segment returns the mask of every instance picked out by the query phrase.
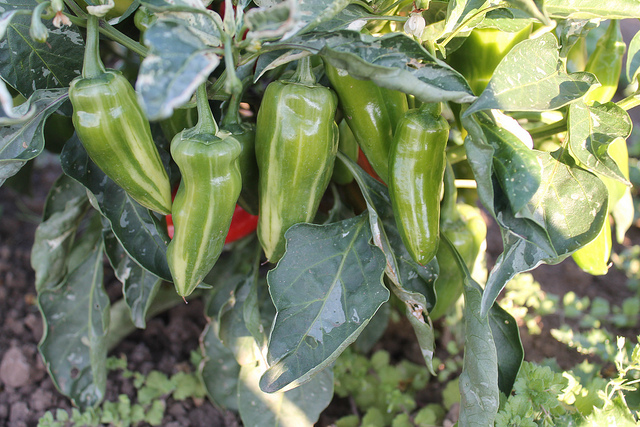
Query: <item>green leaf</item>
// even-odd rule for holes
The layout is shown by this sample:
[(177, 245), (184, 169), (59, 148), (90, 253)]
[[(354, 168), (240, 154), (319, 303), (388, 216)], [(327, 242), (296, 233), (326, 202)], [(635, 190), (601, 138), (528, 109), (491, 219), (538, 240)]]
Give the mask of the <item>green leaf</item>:
[(389, 293), (381, 281), (385, 264), (383, 255), (376, 247), (369, 244), (371, 238), (368, 217), (365, 213), (357, 217), (325, 226), (306, 224), (296, 224), (286, 232), (287, 246), (285, 255), (275, 268), (268, 273), (269, 290), (277, 312), (269, 339), (269, 367), (260, 381), (260, 388), (267, 393), (300, 385), (331, 364), (347, 346), (353, 342), (369, 322), (382, 303), (388, 300)]
[(582, 80), (582, 75), (575, 78), (565, 73), (559, 57), (557, 40), (553, 34), (548, 33), (538, 38), (525, 40), (516, 45), (502, 60), (498, 65), (487, 87), (476, 101), (463, 114), (467, 116), (475, 112), (491, 109), (499, 109), (511, 111), (543, 111), (557, 109), (581, 97), (590, 88), (590, 83)]
[(18, 116), (23, 117), (26, 121), (8, 126), (0, 127), (0, 186), (8, 178), (16, 174), (26, 162), (36, 157), (43, 151), (45, 144), (43, 131), (46, 118), (58, 109), (63, 102), (68, 98), (68, 90), (66, 89), (37, 90), (26, 102), (15, 108), (15, 112)]
[(31, 265), (36, 274), (35, 285), (38, 292), (55, 287), (67, 272), (67, 257), (72, 246), (80, 221), (89, 207), (89, 203), (85, 188), (72, 179), (62, 174), (54, 183), (47, 197), (43, 219), (36, 230), (34, 242), (31, 253)]
[(640, 31), (634, 35), (628, 46), (626, 65), (625, 69), (628, 82), (633, 83), (636, 79), (640, 73)]
[(252, 8), (245, 14), (245, 21), (250, 31), (247, 35), (248, 38), (261, 39), (269, 39), (278, 38), (286, 40), (298, 34), (309, 31), (322, 23), (330, 20), (344, 9), (351, 2), (348, 0), (300, 0), (296, 1), (283, 1), (266, 8)]
[[(448, 35), (461, 25), (464, 24), (476, 14), (487, 7), (487, 0), (472, 0), (460, 1), (457, 0), (449, 2), (448, 7), (445, 27), (443, 35)], [(484, 17), (483, 15), (479, 15), (475, 20), (476, 23)], [(466, 30), (467, 32), (471, 30), (473, 26), (468, 26)], [(467, 24), (473, 22), (473, 21), (467, 22)], [(464, 33), (465, 29), (460, 31)]]
[(584, 167), (593, 172), (619, 181), (628, 185), (631, 185), (614, 160), (608, 153), (609, 145), (615, 140), (619, 138), (625, 139), (630, 135), (633, 125), (627, 112), (612, 102), (590, 106), (588, 107), (582, 100), (570, 105), (567, 127), (570, 152)]
[(367, 204), (372, 233), (375, 244), (384, 251), (387, 263), (385, 273), (392, 283), (392, 289), (405, 305), (405, 314), (414, 329), (427, 367), (433, 372), (432, 360), (435, 348), (434, 336), (431, 322), (427, 320), (426, 315), (433, 307), (436, 300), (434, 288), (434, 284), (438, 274), (437, 261), (433, 260), (424, 267), (414, 262), (404, 246), (396, 225), (390, 198), (387, 188), (365, 172), (348, 157), (339, 152), (338, 156), (347, 166), (355, 178)]
[(232, 351), (225, 347), (218, 337), (216, 331), (218, 322), (212, 321), (205, 328), (201, 336), (200, 342), (200, 346), (203, 359), (199, 367), (198, 373), (205, 387), (209, 397), (215, 405), (228, 409), (238, 411), (238, 377), (240, 372), (240, 368)]
[(112, 230), (128, 254), (140, 265), (160, 278), (170, 281), (171, 277), (166, 258), (166, 248), (169, 239), (166, 233), (166, 227), (148, 209), (144, 208), (127, 195), (125, 191), (109, 178), (91, 161), (76, 134), (75, 135), (66, 143), (61, 155), (61, 163), (63, 171), (86, 187), (95, 197), (94, 207), (100, 211), (110, 222)]
[(530, 16), (537, 19), (546, 25), (550, 25), (551, 22), (548, 16), (544, 7), (543, 8), (544, 3), (540, 0), (507, 0), (507, 2), (513, 7), (521, 10), (525, 12)]
[[(37, 43), (30, 39), (29, 32), (31, 16), (27, 15), (13, 16), (8, 26), (5, 39), (0, 38), (0, 75), (7, 83), (15, 88), (24, 96), (28, 98), (38, 89), (64, 88), (68, 86), (72, 79), (80, 75), (82, 64), (84, 48), (83, 38), (75, 25), (58, 29), (53, 26), (49, 20), (45, 24), (50, 32), (46, 43)], [(0, 9), (6, 12), (13, 10), (33, 10), (38, 3), (34, 0), (0, 0)]]
[(552, 18), (569, 19), (592, 19), (596, 18), (609, 19), (640, 18), (640, 3), (636, 0), (619, 0), (603, 2), (599, 0), (545, 0), (544, 5), (545, 9)]
[(60, 392), (71, 399), (73, 403), (81, 408), (95, 407), (104, 397), (106, 386), (106, 361), (107, 351), (105, 339), (109, 326), (109, 298), (103, 287), (103, 252), (99, 221), (94, 221), (89, 229), (83, 236), (84, 244), (75, 246), (74, 251), (79, 262), (74, 266), (69, 262), (69, 273), (58, 287), (45, 290), (38, 295), (38, 302), (45, 324), (45, 331), (39, 347), (41, 354), (53, 381)]
[(320, 414), (331, 402), (333, 395), (333, 375), (331, 369), (325, 369), (314, 376), (312, 380), (294, 389), (284, 392), (266, 393), (261, 390), (259, 383), (265, 372), (266, 366), (262, 358), (258, 358), (255, 362), (241, 367), (239, 378), (238, 394), (239, 412), (244, 426), (251, 427), (267, 427), (283, 425), (289, 425), (299, 427), (312, 427), (318, 419)]
[(497, 353), (498, 369), (498, 385), (501, 392), (508, 397), (511, 393), (521, 365), (524, 359), (524, 351), (520, 337), (519, 329), (516, 320), (506, 311), (497, 304), (493, 304), (489, 312), (488, 317)]
[[(294, 46), (298, 49), (320, 54), (326, 61), (338, 68), (347, 70), (353, 77), (366, 80), (371, 80), (380, 86), (412, 94), (422, 101), (427, 102), (452, 101), (457, 102), (472, 102), (475, 98), (465, 79), (456, 71), (443, 62), (433, 57), (418, 43), (402, 33), (390, 33), (380, 37), (376, 37), (349, 30), (327, 32), (314, 32), (287, 40), (286, 42), (269, 44), (270, 50), (289, 49)], [(264, 72), (264, 69), (256, 69), (257, 76)]]
[(135, 88), (141, 98), (141, 104), (150, 120), (158, 120), (170, 117), (175, 109), (189, 101), (197, 87), (207, 79), (220, 63), (220, 59), (215, 48), (221, 45), (219, 29), (210, 15), (179, 12), (168, 12), (158, 16), (158, 20), (147, 29), (144, 36), (144, 42), (150, 49), (150, 53), (142, 62)]
[(470, 273), (464, 261), (453, 244), (441, 233), (441, 244), (447, 244), (454, 255), (458, 264), (464, 275), (464, 296), (465, 300), (464, 319), (464, 330), (465, 340), (463, 368), (459, 378), (460, 402), (460, 411), (458, 423), (465, 426), (492, 426), (499, 407), (498, 362), (498, 357), (489, 318), (481, 313), (482, 289), (471, 277)]
[(502, 230), (504, 252), (499, 257), (489, 276), (483, 296), (482, 314), (486, 315), (499, 293), (510, 279), (519, 272), (531, 270), (541, 263), (557, 263), (574, 251), (595, 238), (607, 215), (607, 191), (601, 180), (591, 173), (576, 166), (568, 156), (560, 157), (558, 153), (552, 154), (534, 150), (540, 169), (540, 185), (528, 202), (518, 212), (514, 212), (506, 195), (497, 183), (493, 168), (497, 131), (488, 116), (477, 115), (472, 119), (463, 117), (463, 124), (470, 134), (465, 141), (465, 148), (478, 185), (478, 193), (483, 204), (495, 218)]
[(123, 293), (124, 299), (130, 311), (130, 315), (134, 325), (138, 328), (144, 329), (146, 326), (147, 313), (162, 283), (162, 279), (148, 271), (135, 262), (125, 251), (107, 224), (107, 228), (103, 232), (105, 251), (114, 270), (115, 275), (123, 285)]

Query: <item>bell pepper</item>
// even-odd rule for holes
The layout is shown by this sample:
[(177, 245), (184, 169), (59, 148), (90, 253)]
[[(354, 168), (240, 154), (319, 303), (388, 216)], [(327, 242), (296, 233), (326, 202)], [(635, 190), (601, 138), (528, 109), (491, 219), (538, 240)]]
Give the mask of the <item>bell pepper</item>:
[(589, 57), (588, 61), (585, 67), (585, 71), (592, 73), (598, 78), (601, 86), (592, 88), (585, 94), (584, 99), (585, 103), (590, 104), (596, 101), (603, 103), (610, 101), (617, 91), (622, 65), (626, 45), (623, 40), (619, 22), (618, 20), (611, 20), (609, 26), (604, 34), (599, 38), (594, 51)]
[[(453, 245), (471, 271), (479, 256), (487, 235), (487, 227), (480, 211), (477, 207), (457, 202), (457, 191), (455, 187), (453, 170), (449, 165), (445, 174), (445, 187), (441, 215), (441, 230)], [(433, 322), (443, 316), (446, 312), (458, 299), (462, 295), (464, 276), (449, 245), (439, 245), (436, 255), (439, 268), (439, 273), (435, 283), (436, 303), (429, 316)]]
[(299, 60), (298, 68), (291, 80), (274, 81), (267, 86), (257, 117), (255, 149), (259, 172), (259, 209), (258, 236), (268, 260), (274, 263), (281, 259), (285, 251), (285, 233), (293, 224), (312, 221), (331, 177), (338, 147), (338, 128), (334, 120), (337, 107), (337, 98), (331, 89), (317, 84), (311, 69), (309, 56)]
[(404, 244), (411, 256), (418, 264), (425, 265), (436, 255), (439, 241), (440, 202), (445, 163), (445, 151), (448, 139), (449, 125), (441, 115), (441, 104), (422, 104), (419, 109), (409, 110), (398, 124), (389, 155), (389, 191), (396, 223)]
[(190, 295), (214, 266), (222, 251), (242, 185), (238, 161), (241, 150), (240, 144), (234, 137), (227, 135), (218, 136), (218, 128), (210, 109), (204, 83), (199, 87), (197, 95), (198, 121), (195, 127), (184, 130), (174, 137), (171, 143), (171, 154), (181, 172), (181, 181), (173, 205), (172, 219), (174, 226), (174, 236), (167, 248), (167, 259), (177, 293), (184, 297)]
[(371, 81), (353, 78), (344, 70), (336, 68), (325, 62), (325, 71), (331, 85), (338, 95), (339, 103), (345, 119), (353, 133), (357, 142), (375, 171), (384, 182), (388, 182), (389, 176), (389, 151), (395, 128), (400, 119), (408, 109), (407, 97), (404, 93), (379, 87)]
[(465, 77), (475, 95), (482, 93), (488, 84), (497, 66), (508, 52), (519, 42), (528, 38), (531, 32), (532, 25), (528, 23), (523, 25), (517, 32), (507, 32), (494, 28), (475, 28), (459, 48), (447, 56), (447, 62)]
[(88, 21), (87, 40), (82, 75), (70, 82), (69, 97), (73, 107), (73, 123), (78, 136), (90, 157), (102, 171), (119, 185), (134, 199), (143, 206), (163, 214), (168, 214), (171, 210), (171, 189), (168, 177), (151, 135), (150, 125), (137, 101), (136, 93), (126, 78), (119, 72), (105, 69), (99, 56), (98, 26), (97, 17), (90, 15)]

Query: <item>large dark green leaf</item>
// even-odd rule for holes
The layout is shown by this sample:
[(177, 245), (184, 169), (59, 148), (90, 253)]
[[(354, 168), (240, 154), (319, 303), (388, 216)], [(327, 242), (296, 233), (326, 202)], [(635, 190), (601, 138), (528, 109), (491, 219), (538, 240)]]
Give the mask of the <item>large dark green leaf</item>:
[(426, 315), (433, 307), (436, 300), (434, 286), (438, 273), (437, 261), (435, 259), (425, 266), (420, 265), (413, 261), (402, 241), (396, 225), (390, 198), (387, 188), (369, 175), (350, 159), (339, 152), (338, 157), (345, 163), (355, 178), (366, 201), (369, 215), (374, 242), (384, 252), (387, 263), (385, 273), (392, 283), (392, 290), (405, 305), (405, 313), (415, 332), (427, 367), (431, 370), (435, 347), (433, 328)]
[(497, 353), (498, 371), (498, 383), (500, 391), (507, 396), (510, 396), (514, 384), (521, 365), (524, 359), (524, 351), (520, 337), (519, 328), (515, 319), (497, 304), (494, 304), (489, 312), (488, 318)]
[(199, 375), (207, 391), (208, 395), (216, 405), (224, 408), (237, 411), (238, 409), (238, 378), (240, 371), (240, 367), (235, 358), (234, 353), (223, 344), (218, 337), (216, 332), (217, 328), (217, 321), (211, 321), (205, 328), (201, 336), (200, 345), (203, 359), (199, 367)]
[(596, 18), (611, 19), (640, 18), (640, 3), (636, 0), (612, 0), (608, 1), (592, 0), (545, 0), (544, 5), (545, 9), (552, 18), (571, 19), (592, 19)]
[(269, 368), (261, 378), (260, 388), (268, 393), (300, 385), (331, 364), (347, 346), (354, 341), (390, 294), (381, 281), (385, 265), (384, 256), (377, 247), (368, 244), (372, 237), (367, 213), (360, 216), (337, 223), (321, 226), (306, 224), (296, 224), (286, 232), (287, 246), (285, 255), (275, 268), (268, 273), (269, 290), (277, 312), (269, 339)]
[(66, 175), (61, 175), (52, 186), (46, 201), (43, 219), (36, 230), (34, 242), (31, 253), (31, 265), (36, 274), (35, 285), (38, 292), (55, 287), (67, 272), (67, 257), (73, 243), (79, 223), (89, 207), (89, 201), (84, 187)]
[[(281, 43), (269, 44), (269, 50), (282, 50), (287, 49), (304, 50), (314, 53), (319, 53), (326, 61), (339, 68), (347, 70), (353, 77), (373, 81), (379, 86), (397, 90), (414, 95), (423, 102), (449, 101), (460, 102), (470, 102), (475, 99), (465, 79), (456, 71), (443, 62), (436, 59), (418, 43), (402, 33), (392, 33), (379, 37), (375, 37), (348, 30), (327, 32), (314, 32), (293, 38)], [(256, 75), (261, 75), (265, 69), (256, 69)]]
[(169, 239), (166, 233), (166, 229), (156, 216), (129, 197), (125, 191), (109, 178), (92, 162), (78, 138), (76, 134), (66, 143), (61, 155), (61, 164), (64, 172), (85, 186), (95, 197), (95, 206), (109, 220), (112, 230), (128, 254), (143, 267), (157, 276), (165, 280), (171, 281), (171, 276), (166, 259), (166, 249)]
[[(560, 157), (558, 152), (554, 157), (549, 153), (533, 150), (540, 168), (540, 184), (527, 203), (515, 213), (508, 197), (503, 191), (494, 171), (495, 146), (501, 142), (496, 140), (497, 131), (491, 130), (494, 126), (488, 116), (479, 115), (475, 119), (463, 118), (463, 124), (470, 134), (465, 142), (468, 159), (478, 183), (479, 195), (483, 204), (496, 219), (502, 230), (504, 251), (499, 257), (489, 276), (482, 299), (482, 314), (486, 315), (500, 292), (509, 280), (519, 272), (531, 270), (541, 263), (557, 263), (594, 238), (600, 229), (606, 217), (607, 191), (601, 180), (591, 173), (576, 166), (568, 156)], [(506, 174), (502, 179), (511, 179)]]
[(618, 138), (626, 139), (630, 135), (633, 125), (627, 112), (612, 102), (587, 107), (581, 100), (570, 105), (568, 120), (568, 137), (571, 154), (584, 166), (593, 172), (625, 183), (630, 184), (608, 152), (609, 145)]
[(448, 244), (458, 264), (464, 275), (464, 286), (463, 290), (465, 299), (464, 320), (465, 339), (463, 369), (459, 379), (459, 388), (461, 397), (459, 419), (459, 424), (466, 426), (492, 426), (499, 406), (498, 365), (498, 356), (489, 318), (481, 313), (482, 289), (471, 277), (470, 273), (464, 261), (452, 243), (447, 239), (445, 235), (441, 234), (441, 244)]
[(142, 62), (135, 89), (140, 93), (143, 107), (150, 120), (158, 120), (170, 117), (174, 109), (188, 102), (198, 86), (206, 80), (211, 73), (221, 62), (214, 47), (219, 47), (221, 43), (219, 30), (214, 21), (209, 15), (180, 12), (167, 12), (159, 15), (158, 20), (146, 30), (143, 42), (150, 48), (149, 54)]
[(68, 98), (68, 89), (36, 90), (28, 101), (15, 108), (15, 112), (19, 117), (24, 117), (24, 121), (8, 126), (0, 127), (0, 186), (8, 178), (16, 174), (25, 163), (39, 155), (43, 150), (45, 145), (43, 131), (46, 118), (58, 109), (63, 102)]
[(574, 77), (565, 73), (559, 57), (557, 40), (553, 34), (548, 33), (538, 38), (525, 40), (516, 45), (502, 60), (497, 67), (487, 87), (480, 96), (463, 114), (467, 115), (481, 110), (498, 109), (513, 111), (543, 111), (557, 109), (579, 98), (586, 93), (590, 86), (590, 82), (584, 80), (582, 75)]
[[(46, 43), (39, 43), (32, 40), (29, 35), (30, 21), (31, 17), (27, 15), (13, 16), (8, 26), (5, 39), (0, 38), (0, 76), (9, 84), (15, 88), (26, 97), (31, 96), (36, 90), (67, 87), (72, 79), (80, 75), (82, 64), (84, 48), (84, 42), (76, 26), (66, 27), (58, 29), (53, 26), (50, 21), (43, 21), (49, 30), (49, 35)], [(0, 8), (6, 12), (13, 10), (31, 10), (39, 3), (34, 0), (20, 0), (14, 1), (0, 0)]]
[(123, 285), (123, 294), (124, 300), (129, 308), (131, 318), (134, 325), (138, 328), (144, 329), (146, 326), (147, 313), (162, 283), (162, 279), (156, 276), (136, 263), (126, 252), (110, 228), (107, 223), (107, 227), (103, 232), (105, 251), (114, 270), (115, 275)]
[(103, 251), (100, 226), (100, 221), (93, 221), (92, 225), (82, 238), (83, 242), (75, 247), (69, 259), (78, 261), (68, 263), (69, 273), (58, 287), (45, 290), (38, 295), (38, 302), (45, 324), (45, 331), (39, 347), (40, 352), (51, 376), (58, 389), (76, 405), (85, 408), (96, 406), (104, 397), (106, 386), (106, 362), (107, 350), (105, 340), (109, 325), (109, 298), (103, 287)]

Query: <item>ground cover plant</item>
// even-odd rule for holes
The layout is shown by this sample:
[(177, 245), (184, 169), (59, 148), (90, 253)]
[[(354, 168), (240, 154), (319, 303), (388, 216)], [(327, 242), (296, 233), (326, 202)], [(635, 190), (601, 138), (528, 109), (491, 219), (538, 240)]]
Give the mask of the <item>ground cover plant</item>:
[[(497, 302), (509, 282), (542, 264), (557, 264), (570, 257), (586, 274), (606, 275), (614, 242), (621, 243), (635, 219), (627, 143), (634, 127), (627, 111), (639, 105), (640, 35), (623, 42), (620, 22), (640, 18), (640, 4), (634, 0), (520, 1), (248, 1), (154, 0), (129, 2), (56, 0), (1, 2), (0, 26), (0, 181), (17, 187), (28, 179), (33, 160), (45, 151), (53, 153), (63, 172), (51, 187), (31, 252), (38, 306), (45, 326), (38, 351), (54, 384), (77, 408), (76, 423), (157, 423), (162, 413), (148, 394), (202, 397), (204, 392), (217, 406), (237, 411), (245, 425), (312, 425), (335, 396), (349, 396), (365, 383), (383, 395), (361, 395), (353, 403), (364, 414), (341, 423), (439, 424), (456, 399), (458, 425), (552, 425), (560, 421), (593, 423), (612, 414), (636, 422), (638, 352), (621, 339), (608, 348), (584, 350), (614, 360), (616, 376), (608, 382), (525, 363), (516, 317)], [(202, 299), (207, 323), (202, 333), (197, 378), (140, 376), (137, 402), (104, 403), (108, 369), (125, 369), (107, 354), (126, 336), (169, 307)], [(392, 364), (383, 350), (360, 362), (349, 361), (370, 353), (391, 321), (400, 317), (412, 328), (424, 366)], [(567, 318), (592, 305), (585, 325), (611, 320), (618, 327), (635, 326), (637, 303), (611, 308), (601, 301), (576, 302), (569, 293), (558, 296)], [(447, 382), (449, 403), (418, 408), (413, 396), (441, 364), (456, 380)], [(444, 359), (436, 358), (436, 322), (452, 318), (458, 339)], [(488, 272), (485, 265), (486, 215), (499, 226), (503, 249)], [(122, 298), (112, 301), (105, 289), (105, 256), (122, 286)], [(558, 329), (556, 338), (588, 349), (589, 337)], [(612, 103), (622, 77), (627, 96)], [(41, 422), (66, 422), (60, 411)], [(593, 383), (605, 386), (605, 395), (596, 395)]]

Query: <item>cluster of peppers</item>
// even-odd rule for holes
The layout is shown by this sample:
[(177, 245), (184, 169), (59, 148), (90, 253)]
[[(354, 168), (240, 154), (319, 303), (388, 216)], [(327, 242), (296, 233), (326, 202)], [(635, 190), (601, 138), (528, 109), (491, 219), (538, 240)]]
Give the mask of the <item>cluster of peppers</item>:
[[(364, 153), (376, 176), (388, 186), (399, 231), (409, 253), (417, 263), (424, 265), (437, 255), (440, 230), (440, 200), (446, 161), (445, 155), (449, 126), (441, 115), (439, 104), (427, 104), (409, 110), (406, 94), (378, 87), (370, 81), (359, 80), (326, 63), (325, 73), (333, 89), (317, 83), (309, 57), (301, 59), (292, 78), (272, 82), (266, 87), (255, 125), (241, 122), (239, 112), (240, 94), (234, 94), (229, 101), (226, 114), (219, 128), (210, 109), (205, 83), (196, 92), (197, 109), (178, 109), (174, 117), (160, 123), (165, 134), (171, 140), (170, 153), (181, 174), (180, 186), (172, 194), (170, 180), (150, 132), (150, 125), (137, 102), (133, 87), (119, 72), (105, 69), (99, 55), (97, 18), (90, 15), (87, 28), (87, 46), (82, 76), (72, 82), (69, 94), (74, 110), (73, 123), (79, 137), (92, 160), (141, 205), (167, 217), (171, 238), (167, 251), (167, 260), (178, 294), (185, 297), (192, 293), (217, 261), (225, 243), (244, 236), (256, 227), (259, 240), (269, 261), (276, 264), (285, 253), (285, 232), (294, 224), (313, 221), (330, 180), (342, 185), (348, 185), (354, 178), (344, 164), (335, 161), (338, 148), (354, 160)], [(338, 127), (335, 121), (338, 106), (344, 118)], [(232, 220), (245, 223), (233, 230), (229, 233)]]

